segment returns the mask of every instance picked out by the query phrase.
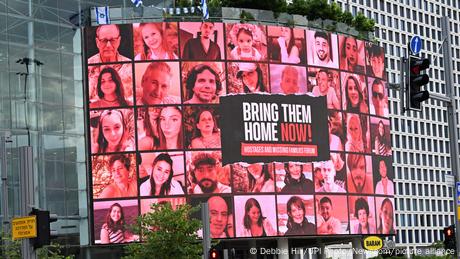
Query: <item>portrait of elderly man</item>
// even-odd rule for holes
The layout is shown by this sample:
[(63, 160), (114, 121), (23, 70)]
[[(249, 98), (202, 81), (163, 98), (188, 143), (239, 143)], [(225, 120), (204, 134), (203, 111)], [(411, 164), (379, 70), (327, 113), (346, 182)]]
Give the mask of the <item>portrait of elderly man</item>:
[(210, 224), (210, 234), (211, 238), (225, 238), (232, 237), (233, 233), (228, 229), (228, 222), (231, 217), (232, 212), (227, 200), (219, 196), (213, 196), (208, 199), (208, 204)]
[[(173, 79), (179, 68), (177, 63), (169, 62), (152, 62), (146, 67), (141, 80), (139, 89), (136, 90), (137, 98), (137, 105), (147, 105), (170, 104), (177, 104), (181, 102), (180, 97), (170, 93), (175, 92), (180, 93), (180, 89), (177, 85), (173, 85)], [(141, 72), (143, 67), (147, 63), (136, 64), (136, 71)], [(177, 68), (173, 66), (177, 64)]]
[(200, 64), (193, 67), (188, 73), (185, 84), (186, 84), (186, 99), (189, 99), (184, 104), (208, 104), (217, 103), (219, 94), (222, 89), (222, 85), (218, 73), (211, 66), (204, 64)]
[(89, 58), (88, 59), (88, 64), (105, 63), (118, 62), (122, 62), (131, 61), (131, 59), (119, 53), (119, 49), (122, 39), (119, 26), (114, 24), (110, 24), (108, 25), (102, 25), (96, 28), (95, 37), (95, 41), (98, 52)]

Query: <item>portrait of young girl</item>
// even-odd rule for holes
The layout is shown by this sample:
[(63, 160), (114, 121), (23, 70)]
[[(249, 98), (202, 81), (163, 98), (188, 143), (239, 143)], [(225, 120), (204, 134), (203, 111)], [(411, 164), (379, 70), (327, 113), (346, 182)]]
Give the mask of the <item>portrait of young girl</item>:
[(183, 157), (182, 153), (171, 152), (173, 153), (155, 153), (152, 163), (149, 155), (145, 153), (142, 154), (142, 165), (147, 172), (151, 172), (146, 180), (145, 177), (141, 178), (140, 193), (141, 196), (160, 196), (183, 195), (184, 191), (182, 183), (184, 182)]
[(268, 164), (256, 163), (252, 164), (240, 163), (236, 163), (231, 166), (231, 171), (233, 182), (233, 192), (246, 193), (273, 192), (275, 191), (274, 179), (273, 170), (273, 164)]
[(377, 233), (380, 234), (396, 234), (396, 230), (395, 227), (396, 225), (394, 217), (394, 207), (395, 209), (394, 202), (394, 198), (382, 197), (376, 197), (377, 222)]
[(124, 243), (138, 241), (139, 237), (133, 234), (131, 225), (135, 223), (135, 220), (138, 214), (138, 205), (137, 200), (121, 200), (117, 201), (108, 201), (94, 202), (94, 235), (96, 244), (111, 244)]
[(134, 117), (132, 109), (114, 109), (112, 110), (104, 110), (100, 112), (99, 116), (94, 118), (98, 118), (96, 127), (93, 127), (93, 134), (91, 134), (91, 149), (92, 153), (108, 153), (115, 152), (134, 151)]
[(345, 146), (345, 151), (350, 152), (366, 153), (370, 153), (370, 136), (368, 116), (350, 113), (346, 114), (346, 125), (347, 134)]
[(352, 36), (347, 36), (339, 35), (339, 39), (340, 69), (350, 71), (348, 72), (364, 74), (365, 72), (365, 60), (364, 41), (358, 40)]
[(368, 95), (368, 91), (366, 82), (363, 77), (365, 76), (341, 72), (342, 82), (342, 89), (344, 98), (342, 98), (343, 104), (343, 109), (349, 112), (358, 113), (369, 113), (368, 102), (369, 104)]
[(377, 155), (386, 156), (391, 156), (392, 152), (391, 151), (391, 144), (390, 127), (388, 119), (382, 119), (374, 117), (371, 117), (371, 121), (372, 143), (373, 149), (372, 147), (372, 152)]
[(101, 108), (122, 107), (131, 106), (133, 103), (133, 86), (132, 63), (123, 63), (121, 64), (93, 65), (88, 67), (88, 91), (90, 106), (90, 108)]
[(270, 92), (269, 84), (268, 79), (268, 64), (249, 62), (227, 62), (228, 85), (229, 83), (228, 92), (231, 93), (257, 93)]
[(98, 77), (96, 90), (98, 99), (90, 103), (90, 108), (98, 108), (121, 107), (125, 107), (133, 104), (129, 99), (132, 99), (132, 96), (128, 97), (129, 98), (127, 101), (124, 92), (124, 87), (121, 78), (116, 70), (108, 66), (103, 68)]
[(177, 106), (158, 106), (154, 107), (142, 107), (137, 110), (137, 118), (142, 127), (138, 129), (138, 150), (160, 150), (183, 149), (182, 112), (181, 107)]
[(257, 61), (266, 60), (267, 50), (266, 30), (265, 26), (245, 23), (238, 23), (236, 24), (226, 24), (227, 38), (227, 55), (228, 59), (234, 60), (247, 61)]
[(276, 218), (275, 196), (271, 195), (263, 195), (261, 196), (235, 196), (235, 217), (237, 236), (240, 237), (265, 237), (277, 235)]
[(134, 34), (134, 38), (135, 60), (165, 60), (178, 59), (178, 53), (175, 53), (173, 48), (169, 45), (166, 36), (166, 27), (171, 28), (171, 26), (167, 26), (169, 23), (139, 23), (137, 24), (133, 24)]
[(268, 40), (270, 52), (270, 61), (278, 63), (304, 64), (306, 59), (305, 48), (305, 35), (303, 29), (296, 29), (288, 27), (276, 26), (268, 26)]

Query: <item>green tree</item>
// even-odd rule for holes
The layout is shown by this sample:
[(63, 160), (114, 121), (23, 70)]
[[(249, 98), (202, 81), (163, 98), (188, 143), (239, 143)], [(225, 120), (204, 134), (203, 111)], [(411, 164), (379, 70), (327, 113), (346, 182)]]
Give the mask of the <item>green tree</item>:
[(350, 12), (346, 11), (344, 13), (343, 11), (340, 15), (339, 14), (338, 21), (346, 24), (350, 26), (352, 25), (353, 19), (354, 18), (352, 14)]
[[(1, 237), (2, 235), (2, 240), (0, 253), (6, 253), (4, 254), (0, 254), (0, 258), (17, 259), (22, 259), (21, 252), (21, 240), (12, 240), (11, 236), (6, 234), (2, 232)], [(73, 255), (67, 256), (62, 255), (62, 246), (57, 243), (52, 243), (51, 245), (40, 248), (36, 250), (36, 254), (38, 259), (73, 259), (74, 257)], [(25, 241), (28, 242), (28, 240)]]
[(352, 24), (358, 31), (373, 31), (374, 29), (375, 24), (374, 20), (370, 19), (369, 19), (362, 14), (363, 13), (358, 13), (354, 18)]
[(229, 7), (246, 8), (255, 9), (266, 10), (270, 10), (275, 12), (279, 11), (278, 9), (283, 6), (285, 6), (285, 0), (268, 0), (270, 1), (264, 0), (222, 0), (222, 6)]
[(289, 5), (286, 8), (286, 10), (289, 14), (306, 15), (308, 11), (308, 6), (306, 1), (304, 0), (293, 0), (293, 2)]
[(2, 257), (0, 258), (18, 259), (22, 258), (21, 257), (21, 241), (17, 240), (13, 241), (10, 235), (9, 235), (2, 231), (1, 236), (1, 253), (6, 253), (1, 255)]
[(147, 258), (168, 259), (172, 258), (195, 259), (201, 258), (202, 252), (202, 246), (198, 239), (197, 232), (201, 227), (201, 222), (196, 219), (191, 219), (190, 215), (199, 209), (197, 208), (192, 208), (189, 204), (179, 205), (174, 210), (169, 202), (162, 204), (151, 204), (151, 211), (137, 218), (138, 225), (134, 228), (134, 232), (142, 236), (143, 243), (133, 243), (125, 247), (126, 255), (123, 259), (140, 259)]

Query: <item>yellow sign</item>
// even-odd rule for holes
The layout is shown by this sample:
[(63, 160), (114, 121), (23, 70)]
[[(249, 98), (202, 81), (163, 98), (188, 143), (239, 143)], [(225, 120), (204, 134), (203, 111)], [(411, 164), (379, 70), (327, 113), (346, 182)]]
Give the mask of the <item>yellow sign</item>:
[(383, 241), (380, 237), (376, 236), (369, 236), (365, 238), (363, 242), (363, 247), (367, 250), (371, 251), (375, 251), (381, 249), (383, 246)]
[(26, 238), (33, 238), (37, 237), (36, 218), (36, 216), (26, 216), (28, 217), (24, 217), (14, 218), (12, 221), (12, 236), (13, 240), (21, 239)]

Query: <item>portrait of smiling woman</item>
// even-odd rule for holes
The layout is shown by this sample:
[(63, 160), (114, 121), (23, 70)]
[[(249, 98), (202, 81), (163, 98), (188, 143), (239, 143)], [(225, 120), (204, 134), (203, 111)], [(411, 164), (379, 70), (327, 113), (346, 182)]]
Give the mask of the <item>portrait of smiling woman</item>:
[(174, 174), (173, 165), (173, 161), (169, 154), (165, 153), (161, 153), (156, 156), (152, 164), (152, 168), (148, 180), (141, 184), (140, 189), (140, 195), (145, 196), (158, 196), (177, 195), (184, 194), (181, 184), (177, 181), (173, 179)]
[(261, 237), (272, 236), (276, 234), (276, 232), (269, 220), (264, 216), (260, 205), (258, 201), (254, 198), (249, 198), (245, 204), (245, 213), (243, 219), (243, 224), (244, 228), (241, 229), (241, 233), (239, 233), (239, 236), (244, 237)]
[(108, 168), (110, 172), (113, 182), (104, 188), (98, 197), (99, 198), (111, 198), (128, 197), (132, 197), (137, 195), (137, 181), (132, 179), (135, 179), (135, 170), (131, 170), (131, 161), (135, 157), (131, 155), (116, 154), (110, 156), (108, 163)]
[(96, 133), (92, 135), (91, 146), (92, 153), (106, 153), (113, 152), (132, 151), (134, 150), (133, 135), (133, 116), (131, 110), (118, 110), (105, 110), (100, 114), (98, 123), (97, 124), (98, 129), (94, 129)]
[(285, 235), (310, 235), (315, 234), (316, 230), (316, 225), (308, 221), (306, 217), (307, 213), (304, 201), (301, 197), (297, 196), (292, 196), (288, 201), (286, 205), (287, 209), (288, 220), (286, 225), (287, 229)]
[(128, 230), (128, 226), (126, 222), (126, 218), (125, 214), (124, 209), (120, 203), (113, 203), (107, 211), (105, 218), (105, 222), (103, 224), (100, 231), (100, 244), (107, 244), (120, 243), (131, 242), (137, 240), (138, 236), (133, 234)]
[(366, 83), (362, 80), (361, 81), (362, 77), (358, 77), (350, 74), (342, 73), (342, 78), (345, 78), (345, 81), (343, 81), (343, 86), (345, 97), (345, 102), (344, 107), (348, 112), (361, 113), (368, 113), (369, 109), (368, 110), (367, 97), (364, 92), (364, 88)]
[(95, 101), (90, 103), (90, 108), (121, 107), (131, 105), (131, 103), (126, 100), (124, 94), (124, 89), (122, 81), (117, 71), (111, 67), (105, 67), (99, 74), (97, 81), (97, 95), (99, 99)]

